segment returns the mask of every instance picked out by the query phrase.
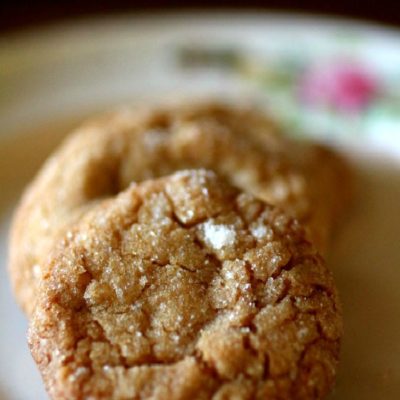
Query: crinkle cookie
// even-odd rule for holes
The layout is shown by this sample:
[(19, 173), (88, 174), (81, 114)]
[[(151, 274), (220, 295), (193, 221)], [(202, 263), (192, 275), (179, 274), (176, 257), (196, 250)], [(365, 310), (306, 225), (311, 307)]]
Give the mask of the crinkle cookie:
[(59, 240), (44, 269), (36, 308), (30, 323), (29, 346), (42, 374), (48, 393), (52, 399), (219, 399), (292, 399), (322, 399), (333, 385), (342, 330), (336, 290), (330, 273), (298, 222), (249, 194), (238, 191), (205, 170), (187, 170), (159, 179), (131, 185), (116, 197), (101, 202), (91, 210)]
[(232, 184), (274, 205), (278, 205), (290, 215), (299, 219), (306, 228), (311, 239), (320, 251), (324, 252), (333, 226), (346, 202), (348, 195), (348, 178), (347, 169), (339, 157), (323, 147), (287, 139), (278, 132), (272, 122), (261, 113), (253, 110), (220, 104), (190, 104), (139, 109), (126, 109), (85, 124), (70, 136), (46, 163), (26, 192), (16, 213), (12, 229), (9, 267), (13, 285), (18, 301), (29, 316), (35, 303), (35, 294), (43, 266), (56, 238), (78, 219), (99, 200), (114, 195), (127, 188), (131, 182), (139, 182), (146, 179), (163, 176), (184, 168), (209, 168), (226, 178)]

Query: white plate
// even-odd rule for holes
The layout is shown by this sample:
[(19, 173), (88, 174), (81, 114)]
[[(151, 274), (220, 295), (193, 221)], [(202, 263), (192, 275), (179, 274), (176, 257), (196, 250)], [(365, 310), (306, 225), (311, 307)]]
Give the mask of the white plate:
[(118, 104), (171, 96), (214, 95), (255, 101), (273, 111), (291, 134), (317, 136), (342, 149), (354, 163), (359, 190), (355, 207), (334, 242), (329, 262), (334, 271), (344, 305), (345, 333), (339, 379), (331, 399), (397, 399), (400, 392), (400, 211), (400, 33), (386, 29), (347, 22), (280, 15), (181, 14), (165, 17), (123, 17), (110, 19), (82, 20), (73, 24), (56, 26), (26, 34), (0, 38), (0, 230), (1, 234), (0, 303), (0, 400), (38, 400), (46, 398), (39, 375), (30, 357), (25, 340), (26, 321), (12, 299), (6, 271), (7, 234), (11, 212), (22, 190), (42, 161), (69, 128), (83, 115)]

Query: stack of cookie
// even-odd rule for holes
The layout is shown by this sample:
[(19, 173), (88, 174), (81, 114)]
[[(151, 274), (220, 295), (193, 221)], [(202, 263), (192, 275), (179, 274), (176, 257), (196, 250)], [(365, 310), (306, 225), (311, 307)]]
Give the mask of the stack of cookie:
[(49, 159), (25, 193), (15, 216), (11, 235), (10, 273), (16, 297), (30, 321), (28, 342), (51, 399), (322, 399), (333, 387), (342, 331), (340, 309), (333, 279), (323, 259), (333, 229), (349, 200), (348, 168), (339, 157), (324, 147), (287, 138), (261, 113), (244, 107), (201, 103), (148, 108), (125, 109), (87, 123), (73, 133)]

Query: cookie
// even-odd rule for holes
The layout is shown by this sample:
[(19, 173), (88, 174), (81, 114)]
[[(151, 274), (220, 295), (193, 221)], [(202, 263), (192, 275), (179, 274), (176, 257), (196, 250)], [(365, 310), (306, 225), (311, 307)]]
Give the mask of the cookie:
[(249, 399), (322, 399), (333, 386), (342, 329), (337, 295), (331, 274), (298, 222), (249, 194), (238, 191), (209, 171), (188, 169), (160, 179), (131, 185), (122, 193), (95, 206), (59, 240), (43, 272), (36, 308), (30, 323), (29, 345), (51, 399)]
[(214, 170), (236, 186), (280, 207), (305, 225), (309, 236), (321, 252), (325, 251), (332, 229), (347, 201), (347, 170), (341, 159), (328, 150), (319, 146), (289, 140), (281, 134), (270, 120), (261, 113), (253, 110), (221, 104), (202, 103), (138, 109), (125, 109), (86, 124), (73, 133), (46, 163), (26, 192), (15, 215), (11, 237), (9, 268), (15, 293), (18, 301), (29, 316), (35, 302), (35, 295), (43, 264), (57, 237), (101, 199), (114, 195), (128, 187), (131, 182), (138, 182), (151, 178), (163, 176), (184, 168), (208, 168)]

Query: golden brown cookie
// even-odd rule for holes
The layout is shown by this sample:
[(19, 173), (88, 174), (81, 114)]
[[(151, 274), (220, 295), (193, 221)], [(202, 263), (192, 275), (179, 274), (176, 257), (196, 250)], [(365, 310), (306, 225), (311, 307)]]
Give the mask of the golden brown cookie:
[(253, 110), (220, 104), (207, 103), (139, 109), (126, 109), (85, 124), (70, 136), (59, 149), (46, 163), (24, 195), (14, 220), (11, 238), (10, 255), (10, 270), (13, 285), (18, 301), (29, 315), (35, 302), (35, 293), (41, 274), (41, 270), (56, 237), (100, 199), (113, 195), (128, 187), (131, 182), (166, 175), (180, 169), (205, 167), (214, 170), (236, 186), (280, 207), (303, 223), (316, 246), (324, 253), (333, 226), (347, 200), (347, 170), (340, 158), (328, 150), (318, 146), (287, 139), (278, 132), (272, 122), (261, 113)]
[(342, 329), (337, 297), (332, 277), (319, 254), (307, 239), (299, 223), (277, 209), (231, 187), (210, 171), (188, 170), (160, 179), (132, 185), (116, 197), (102, 202), (90, 211), (60, 239), (44, 270), (36, 308), (30, 324), (29, 344), (52, 399), (219, 399), (292, 399), (322, 399), (333, 386)]

